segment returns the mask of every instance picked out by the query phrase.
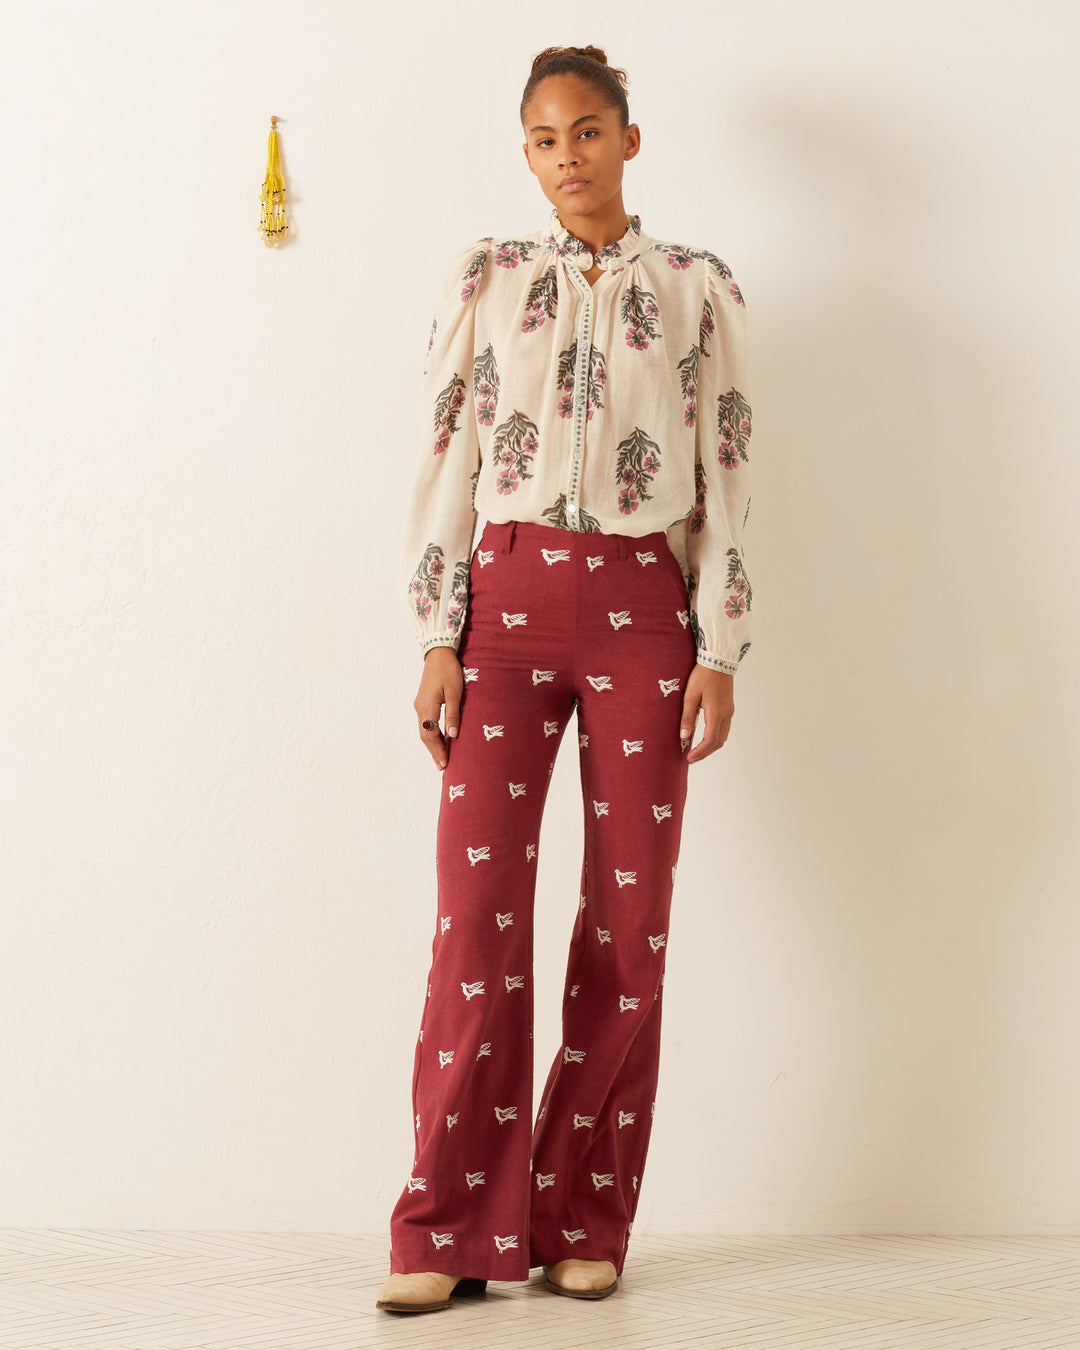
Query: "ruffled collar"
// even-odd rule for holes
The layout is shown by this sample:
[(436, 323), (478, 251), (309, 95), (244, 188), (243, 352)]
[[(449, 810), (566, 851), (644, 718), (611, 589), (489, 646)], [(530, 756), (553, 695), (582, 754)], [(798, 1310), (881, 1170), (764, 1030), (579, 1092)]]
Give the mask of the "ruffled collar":
[(628, 217), (627, 228), (621, 238), (605, 245), (593, 255), (590, 247), (567, 229), (561, 222), (556, 208), (552, 207), (544, 241), (558, 256), (572, 259), (581, 270), (588, 271), (594, 263), (605, 270), (616, 272), (627, 266), (644, 250), (645, 237), (642, 232), (640, 217), (636, 214)]

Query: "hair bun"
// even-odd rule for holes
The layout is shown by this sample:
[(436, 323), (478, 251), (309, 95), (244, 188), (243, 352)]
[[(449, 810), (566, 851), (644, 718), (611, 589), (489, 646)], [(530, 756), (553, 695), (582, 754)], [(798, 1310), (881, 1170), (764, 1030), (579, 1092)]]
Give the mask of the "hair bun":
[(614, 76), (625, 93), (628, 85), (628, 78), (626, 72), (620, 68), (610, 67), (605, 50), (593, 45), (583, 47), (575, 46), (556, 46), (545, 49), (536, 55), (533, 61), (530, 73), (530, 78), (538, 72), (539, 68), (556, 58), (569, 56), (588, 59), (610, 71)]

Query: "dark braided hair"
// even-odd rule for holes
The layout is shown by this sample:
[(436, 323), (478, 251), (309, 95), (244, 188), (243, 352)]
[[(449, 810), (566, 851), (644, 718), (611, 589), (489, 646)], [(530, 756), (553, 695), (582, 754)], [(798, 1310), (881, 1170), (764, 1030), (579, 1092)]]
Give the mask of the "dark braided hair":
[(590, 84), (600, 96), (605, 106), (619, 110), (621, 126), (625, 129), (629, 124), (629, 114), (626, 94), (627, 76), (625, 69), (609, 67), (604, 49), (593, 46), (582, 47), (549, 47), (536, 55), (521, 99), (520, 114), (523, 128), (525, 123), (525, 109), (539, 83), (549, 76), (568, 74), (576, 76)]

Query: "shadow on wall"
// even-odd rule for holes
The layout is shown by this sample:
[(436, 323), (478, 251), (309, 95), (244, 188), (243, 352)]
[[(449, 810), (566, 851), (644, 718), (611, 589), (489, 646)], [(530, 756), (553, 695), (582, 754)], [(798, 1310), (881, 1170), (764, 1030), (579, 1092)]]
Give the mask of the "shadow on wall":
[[(1014, 272), (1002, 268), (992, 206), (999, 184), (996, 146), (971, 141), (971, 128), (928, 124), (918, 107), (852, 94), (787, 89), (739, 110), (746, 154), (790, 194), (777, 208), (788, 247), (748, 293), (756, 477), (746, 556), (760, 612), (738, 695), (755, 756), (745, 786), (761, 795), (745, 814), (757, 838), (737, 845), (754, 851), (753, 937), (761, 940), (770, 986), (738, 989), (748, 953), (731, 950), (731, 930), (696, 949), (697, 977), (717, 979), (709, 948), (731, 961), (730, 1013), (778, 1038), (757, 1074), (765, 1084), (787, 1065), (782, 1092), (760, 1097), (762, 1158), (776, 1142), (775, 1168), (723, 1191), (763, 1206), (809, 1191), (856, 1222), (897, 1226), (906, 1212), (949, 1215), (1005, 1183), (1049, 1089), (1030, 1060), (1031, 1045), (1061, 1014), (1054, 1005), (1069, 996), (1060, 940), (1076, 951), (1077, 925), (1065, 888), (1076, 859), (1075, 821), (1064, 783), (1073, 779), (1075, 721), (1060, 737), (1058, 714), (1075, 701), (1050, 659), (1063, 614), (1076, 614), (1075, 582), (1065, 550), (1053, 464), (1032, 452), (1045, 363), (1025, 337)], [(735, 791), (727, 766), (699, 786), (694, 817), (721, 829)], [(749, 923), (735, 896), (720, 895), (721, 919)], [(1050, 1209), (1060, 1195), (1029, 1195)]]

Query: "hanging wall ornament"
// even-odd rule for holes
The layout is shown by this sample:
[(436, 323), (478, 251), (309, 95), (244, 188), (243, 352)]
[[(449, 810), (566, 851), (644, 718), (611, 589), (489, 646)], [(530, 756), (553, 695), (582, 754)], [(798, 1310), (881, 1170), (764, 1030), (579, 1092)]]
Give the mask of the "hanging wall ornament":
[(272, 116), (268, 144), (267, 168), (261, 194), (262, 209), (259, 229), (267, 246), (276, 246), (287, 236), (289, 228), (285, 213), (285, 187), (281, 168), (278, 135), (276, 128), (277, 116)]

